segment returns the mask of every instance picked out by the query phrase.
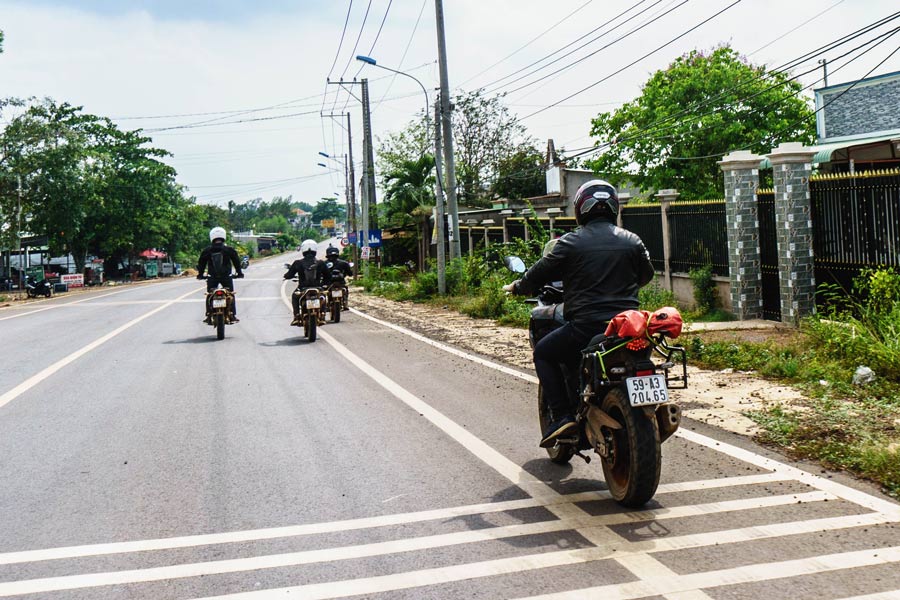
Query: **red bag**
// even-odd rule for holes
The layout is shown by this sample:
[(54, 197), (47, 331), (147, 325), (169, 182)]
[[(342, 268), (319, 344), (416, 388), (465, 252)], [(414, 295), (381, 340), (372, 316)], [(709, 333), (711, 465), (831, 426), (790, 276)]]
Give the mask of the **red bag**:
[(683, 321), (679, 311), (673, 307), (664, 307), (654, 312), (650, 317), (647, 329), (650, 335), (655, 335), (661, 333), (670, 338), (676, 338), (681, 334), (683, 326)]
[(650, 313), (647, 311), (631, 310), (627, 310), (615, 316), (609, 323), (605, 333), (606, 336), (614, 335), (620, 338), (641, 337), (645, 334)]

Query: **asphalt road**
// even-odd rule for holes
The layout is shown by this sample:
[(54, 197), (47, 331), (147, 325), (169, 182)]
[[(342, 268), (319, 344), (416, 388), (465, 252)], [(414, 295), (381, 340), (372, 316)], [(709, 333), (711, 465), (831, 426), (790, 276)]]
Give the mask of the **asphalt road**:
[(351, 311), (338, 323), (321, 328), (319, 341), (308, 344), (291, 326), (280, 257), (254, 263), (237, 285), (240, 323), (227, 328), (223, 342), (202, 321), (203, 283), (182, 279), (108, 289), (0, 309), (0, 597), (61, 599), (332, 598), (586, 598), (827, 600), (900, 598), (900, 507), (866, 486), (817, 468), (793, 465), (746, 440), (690, 422), (666, 445), (661, 489), (645, 511), (626, 512), (607, 498), (598, 462), (553, 466), (537, 446), (534, 375), (497, 367), (489, 358), (457, 353)]

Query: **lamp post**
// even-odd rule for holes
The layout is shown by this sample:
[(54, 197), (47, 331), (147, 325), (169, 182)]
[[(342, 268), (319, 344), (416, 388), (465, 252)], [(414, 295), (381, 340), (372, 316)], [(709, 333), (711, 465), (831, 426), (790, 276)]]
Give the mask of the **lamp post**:
[[(446, 294), (446, 259), (444, 251), (444, 234), (443, 221), (444, 217), (443, 200), (442, 177), (438, 155), (440, 149), (435, 145), (435, 164), (436, 176), (435, 199), (437, 211), (436, 219), (440, 221), (435, 223), (437, 231), (438, 258), (437, 262), (438, 278), (438, 290), (440, 294)], [(374, 58), (357, 54), (356, 59), (364, 63), (411, 79), (417, 83), (423, 92), (425, 99), (425, 109), (424, 114), (426, 139), (430, 139), (430, 105), (427, 90), (420, 80), (408, 73), (380, 65)]]

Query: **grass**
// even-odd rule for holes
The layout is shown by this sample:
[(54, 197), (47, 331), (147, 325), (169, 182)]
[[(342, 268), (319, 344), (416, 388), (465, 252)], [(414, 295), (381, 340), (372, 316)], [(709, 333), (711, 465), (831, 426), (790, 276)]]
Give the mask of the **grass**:
[[(701, 334), (690, 338), (687, 343), (691, 363), (706, 368), (754, 371), (766, 377), (790, 383), (803, 390), (807, 400), (800, 406), (776, 406), (746, 414), (763, 428), (759, 441), (779, 446), (795, 457), (816, 460), (829, 467), (844, 469), (880, 484), (888, 494), (900, 499), (900, 383), (897, 379), (898, 373), (873, 366), (879, 377), (868, 385), (854, 385), (852, 379), (856, 366), (868, 355), (834, 351), (833, 342), (852, 340), (852, 332), (844, 325), (827, 321), (809, 320), (803, 324), (802, 331), (788, 341), (751, 342), (720, 340)], [(838, 338), (829, 343), (822, 342), (826, 331)]]

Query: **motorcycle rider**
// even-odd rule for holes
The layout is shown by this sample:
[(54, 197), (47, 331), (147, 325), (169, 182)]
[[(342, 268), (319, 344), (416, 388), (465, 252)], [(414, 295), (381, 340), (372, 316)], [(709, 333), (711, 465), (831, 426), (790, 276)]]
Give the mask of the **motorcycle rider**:
[(654, 269), (642, 241), (637, 235), (615, 226), (619, 208), (617, 190), (604, 180), (592, 180), (581, 186), (575, 194), (574, 209), (578, 229), (559, 238), (548, 254), (535, 263), (519, 280), (503, 287), (512, 294), (531, 295), (551, 281), (563, 281), (565, 325), (548, 334), (535, 345), (533, 356), (536, 372), (542, 385), (544, 400), (550, 414), (550, 424), (543, 433), (540, 447), (552, 447), (560, 437), (577, 429), (566, 390), (564, 365), (575, 365), (580, 358), (580, 352), (595, 335), (603, 333), (609, 320), (621, 311), (639, 308), (638, 290), (653, 279)]
[[(233, 277), (240, 278), (244, 277), (238, 255), (235, 249), (225, 244), (226, 232), (223, 227), (214, 227), (209, 231), (210, 245), (200, 253), (197, 268), (198, 272), (197, 279), (204, 279), (204, 271), (208, 269), (207, 292), (214, 290), (218, 284), (232, 292), (234, 292)], [(232, 313), (231, 318), (233, 322), (240, 322), (236, 315), (236, 300), (232, 298)], [(232, 265), (236, 274), (232, 277)]]
[[(299, 278), (297, 289), (303, 289), (311, 287), (322, 287), (326, 277), (331, 277), (325, 262), (316, 258), (318, 245), (315, 240), (307, 239), (302, 242), (300, 248), (303, 258), (293, 261), (288, 270), (284, 275), (284, 279), (292, 279), (295, 275)], [(300, 295), (292, 293), (291, 298), (294, 316), (291, 325), (299, 325), (301, 321), (300, 312)]]
[[(335, 247), (329, 244), (326, 250), (326, 260), (327, 274), (324, 281), (324, 285), (330, 285), (333, 281), (333, 275), (334, 271), (339, 271), (344, 278), (352, 276), (352, 268), (350, 263), (340, 258), (340, 251)], [(344, 294), (342, 298), (342, 309), (347, 310), (347, 290), (344, 288)]]

